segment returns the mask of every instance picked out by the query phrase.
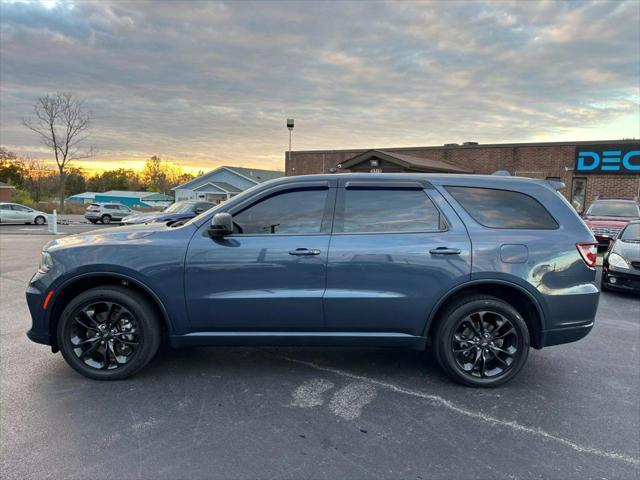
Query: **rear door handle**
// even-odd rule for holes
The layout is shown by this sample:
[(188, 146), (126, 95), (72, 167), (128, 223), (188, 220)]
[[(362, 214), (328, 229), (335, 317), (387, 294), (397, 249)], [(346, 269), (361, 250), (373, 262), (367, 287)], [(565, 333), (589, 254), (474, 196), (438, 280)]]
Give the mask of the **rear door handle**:
[(433, 255), (457, 255), (461, 253), (461, 250), (457, 248), (439, 247), (432, 249), (429, 252)]
[(298, 248), (297, 249), (289, 251), (290, 256), (291, 255), (298, 256), (313, 256), (318, 255), (322, 252), (318, 249)]

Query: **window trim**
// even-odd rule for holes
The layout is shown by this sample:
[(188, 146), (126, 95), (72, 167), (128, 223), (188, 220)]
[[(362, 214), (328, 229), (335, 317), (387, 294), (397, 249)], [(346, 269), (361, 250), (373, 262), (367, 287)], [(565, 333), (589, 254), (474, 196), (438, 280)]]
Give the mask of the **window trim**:
[[(428, 192), (426, 187), (421, 186), (419, 189), (411, 185), (401, 186), (393, 184), (386, 188), (384, 184), (392, 182), (378, 182), (380, 183), (367, 182), (367, 186), (359, 186), (350, 188), (346, 187), (339, 187), (337, 192), (333, 219), (334, 217), (331, 235), (379, 235), (418, 234), (443, 233), (450, 230), (450, 223), (448, 219)], [(335, 227), (340, 219), (344, 224), (344, 208), (346, 195), (348, 190), (367, 191), (380, 191), (384, 190), (397, 191), (421, 191), (427, 198), (438, 212), (440, 216), (440, 222), (445, 226), (436, 230), (414, 230), (382, 231), (369, 231), (339, 232), (335, 231)]]
[[(509, 189), (488, 187), (473, 185), (442, 185), (447, 193), (465, 212), (469, 217), (469, 218), (482, 227), (493, 230), (525, 230), (534, 231), (543, 230), (547, 231), (552, 230), (560, 230), (560, 224), (558, 221), (544, 205), (533, 196), (521, 191)], [(457, 200), (455, 196), (449, 191), (448, 187), (459, 188), (470, 188), (501, 191), (515, 193), (529, 197), (543, 209), (555, 223), (555, 227), (536, 228), (528, 227), (494, 227), (483, 224), (471, 214), (463, 204)]]
[(333, 227), (333, 222), (335, 202), (335, 192), (336, 188), (331, 186), (328, 182), (308, 182), (299, 184), (289, 184), (285, 187), (267, 191), (264, 195), (260, 195), (258, 198), (248, 199), (253, 201), (246, 202), (228, 211), (232, 216), (239, 214), (268, 199), (274, 197), (290, 192), (297, 191), (327, 191), (321, 223), (320, 232), (308, 233), (233, 233), (228, 237), (235, 237), (240, 236), (244, 238), (251, 237), (303, 236), (317, 236), (330, 235)]

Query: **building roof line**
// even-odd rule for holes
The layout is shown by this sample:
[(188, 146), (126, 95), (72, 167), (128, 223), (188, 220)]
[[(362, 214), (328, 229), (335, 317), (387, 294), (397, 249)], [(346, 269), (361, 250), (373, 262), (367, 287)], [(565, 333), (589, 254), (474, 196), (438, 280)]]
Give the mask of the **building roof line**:
[(569, 141), (547, 142), (498, 143), (487, 144), (479, 143), (475, 145), (442, 145), (399, 147), (365, 148), (318, 150), (293, 150), (291, 154), (302, 153), (354, 153), (365, 152), (370, 150), (393, 151), (433, 150), (452, 149), (503, 148), (526, 147), (551, 146), (568, 146), (591, 145), (607, 145), (611, 144), (618, 145), (627, 145), (640, 144), (640, 139), (609, 139), (607, 140)]

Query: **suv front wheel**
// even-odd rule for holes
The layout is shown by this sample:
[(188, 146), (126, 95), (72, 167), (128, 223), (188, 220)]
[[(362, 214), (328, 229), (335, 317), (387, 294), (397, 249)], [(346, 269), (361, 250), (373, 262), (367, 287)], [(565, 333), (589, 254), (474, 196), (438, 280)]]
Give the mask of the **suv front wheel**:
[(470, 296), (459, 300), (447, 307), (439, 319), (434, 340), (436, 357), (443, 370), (454, 380), (464, 385), (478, 387), (493, 387), (503, 384), (516, 376), (526, 362), (530, 343), (529, 332), (525, 321), (516, 309), (507, 302), (492, 296)]
[(134, 374), (144, 367), (154, 356), (160, 344), (161, 335), (154, 308), (144, 297), (128, 289), (114, 286), (106, 286), (87, 290), (71, 300), (62, 313), (57, 328), (58, 345), (64, 358), (69, 365), (84, 376), (98, 380), (114, 380), (126, 378)]

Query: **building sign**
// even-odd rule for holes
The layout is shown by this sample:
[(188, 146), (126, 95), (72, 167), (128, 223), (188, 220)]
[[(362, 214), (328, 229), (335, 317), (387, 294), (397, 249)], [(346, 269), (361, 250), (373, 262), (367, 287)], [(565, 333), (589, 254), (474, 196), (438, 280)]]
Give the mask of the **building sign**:
[(630, 144), (625, 145), (602, 145), (580, 146), (576, 147), (576, 154), (574, 171), (577, 173), (592, 174), (640, 174), (640, 144)]

